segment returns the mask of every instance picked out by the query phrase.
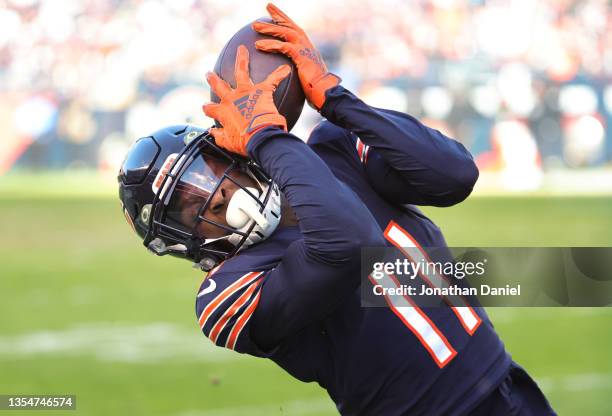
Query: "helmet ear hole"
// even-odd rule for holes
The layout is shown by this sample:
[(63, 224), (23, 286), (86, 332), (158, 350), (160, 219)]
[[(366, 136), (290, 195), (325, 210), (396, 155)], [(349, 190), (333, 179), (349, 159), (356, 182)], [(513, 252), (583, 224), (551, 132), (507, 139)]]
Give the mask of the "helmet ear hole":
[(147, 204), (142, 207), (142, 209), (139, 213), (139, 219), (144, 226), (148, 227), (151, 211), (151, 204)]

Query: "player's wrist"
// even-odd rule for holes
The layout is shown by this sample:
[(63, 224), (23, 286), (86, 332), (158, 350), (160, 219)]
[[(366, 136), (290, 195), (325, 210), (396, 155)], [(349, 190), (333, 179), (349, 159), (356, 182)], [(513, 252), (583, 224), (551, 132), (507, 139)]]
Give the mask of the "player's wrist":
[(295, 137), (287, 132), (286, 129), (273, 125), (264, 126), (252, 134), (245, 147), (246, 151), (248, 157), (259, 163), (257, 159), (257, 152), (266, 144), (276, 141), (282, 137), (279, 136), (288, 137), (286, 136)]
[(308, 83), (307, 89), (308, 93), (307, 97), (309, 102), (317, 111), (321, 111), (327, 100), (327, 92), (331, 89), (339, 85), (341, 81), (340, 77), (330, 72), (327, 72)]
[(243, 133), (243, 137), (248, 141), (254, 135), (258, 132), (268, 127), (274, 127), (282, 130), (286, 132), (287, 128), (286, 119), (281, 115), (277, 113), (266, 113), (264, 114), (256, 115), (246, 127)]
[(340, 105), (350, 92), (340, 84), (339, 84), (330, 88), (325, 91), (325, 102), (319, 111), (320, 115), (333, 122), (339, 117), (336, 110), (337, 106)]

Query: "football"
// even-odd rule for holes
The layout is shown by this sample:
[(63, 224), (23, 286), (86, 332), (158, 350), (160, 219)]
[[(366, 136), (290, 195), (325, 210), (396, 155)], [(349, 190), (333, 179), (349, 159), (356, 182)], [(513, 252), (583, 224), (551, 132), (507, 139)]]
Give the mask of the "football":
[[(223, 48), (213, 70), (223, 79), (235, 88), (234, 68), (237, 49), (239, 45), (243, 44), (248, 48), (250, 61), (249, 70), (251, 78), (254, 83), (261, 82), (279, 66), (286, 64), (291, 67), (291, 72), (287, 78), (280, 83), (273, 96), (275, 104), (279, 112), (286, 118), (288, 131), (294, 126), (300, 115), (305, 101), (305, 97), (298, 78), (297, 69), (291, 60), (283, 54), (261, 52), (255, 48), (255, 41), (262, 39), (273, 39), (272, 37), (260, 34), (254, 31), (250, 23), (235, 33)], [(220, 99), (211, 90), (211, 102), (218, 103)], [(261, 18), (257, 21), (273, 22), (268, 18)]]

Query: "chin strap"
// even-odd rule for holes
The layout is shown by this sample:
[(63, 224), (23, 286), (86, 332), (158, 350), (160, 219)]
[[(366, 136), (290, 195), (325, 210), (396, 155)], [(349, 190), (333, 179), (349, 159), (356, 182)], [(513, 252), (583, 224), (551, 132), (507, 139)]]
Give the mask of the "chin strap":
[[(281, 218), (281, 201), (280, 192), (276, 184), (272, 184), (271, 194), (263, 209), (260, 213), (260, 205), (257, 201), (263, 202), (268, 190), (267, 184), (261, 193), (256, 189), (251, 187), (247, 187), (248, 192), (243, 189), (238, 189), (233, 195), (228, 205), (226, 216), (227, 223), (241, 232), (245, 233), (255, 224), (253, 228), (240, 248), (241, 250), (259, 242), (269, 237), (276, 230)], [(237, 233), (232, 233), (227, 240), (234, 245), (238, 245), (244, 236)]]

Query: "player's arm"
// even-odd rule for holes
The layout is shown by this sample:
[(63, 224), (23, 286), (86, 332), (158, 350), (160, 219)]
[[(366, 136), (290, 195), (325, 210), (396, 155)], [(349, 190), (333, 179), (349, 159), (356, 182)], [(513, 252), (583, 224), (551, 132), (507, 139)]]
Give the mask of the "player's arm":
[(368, 146), (367, 157), (362, 157), (365, 171), (372, 186), (387, 199), (397, 203), (410, 203), (420, 205), (449, 206), (462, 201), (470, 194), (478, 177), (478, 170), (471, 155), (462, 144), (445, 136), (437, 130), (429, 128), (410, 115), (394, 111), (375, 108), (368, 105), (340, 85), (327, 91), (326, 100), (321, 112), (329, 121), (351, 132), (363, 143)]
[(297, 66), (300, 81), (310, 105), (320, 111), (328, 120), (356, 134), (364, 143), (372, 148), (366, 171), (374, 189), (393, 202), (445, 206), (459, 202), (469, 195), (478, 177), (478, 171), (470, 154), (461, 144), (424, 125), (410, 115), (372, 108), (339, 85), (339, 78), (328, 72), (320, 55), (303, 30), (274, 5), (269, 4), (267, 8), (274, 23), (255, 22), (252, 28), (263, 34), (274, 36), (280, 40), (260, 40), (256, 42), (256, 48), (269, 52), (283, 53), (291, 58)]
[[(254, 86), (248, 75), (248, 51), (242, 45), (237, 52), (235, 75), (237, 86), (234, 90), (213, 72), (206, 76), (212, 89), (221, 99), (220, 104), (208, 104), (204, 106), (205, 113), (219, 121), (223, 127), (210, 129), (218, 145), (236, 153), (250, 156), (266, 171), (279, 186), (296, 214), (303, 238), (292, 243), (278, 266), (261, 277), (244, 277), (243, 293), (235, 293), (240, 298), (227, 310), (222, 307), (229, 299), (219, 299), (216, 305), (204, 308), (201, 325), (208, 336), (217, 339), (220, 329), (232, 325), (228, 340), (232, 340), (232, 331), (243, 333), (245, 323), (240, 317), (252, 318), (248, 331), (257, 345), (266, 350), (275, 346), (284, 338), (308, 324), (329, 314), (344, 298), (359, 286), (360, 250), (362, 246), (384, 245), (382, 234), (370, 212), (350, 189), (338, 181), (324, 162), (301, 140), (286, 132), (286, 122), (274, 105), (272, 93), (281, 80), (288, 75), (288, 67), (280, 67), (259, 84)], [(248, 114), (235, 107), (234, 101), (246, 95), (253, 104), (252, 111)], [(240, 311), (245, 307), (252, 307), (251, 316)], [(241, 314), (235, 320), (234, 313)]]
[[(360, 250), (362, 246), (384, 246), (382, 234), (368, 210), (350, 189), (337, 180), (324, 162), (301, 140), (279, 128), (269, 127), (255, 134), (247, 144), (248, 153), (277, 183), (297, 216), (302, 238), (291, 243), (286, 249), (280, 262), (271, 270), (262, 270), (242, 264), (237, 272), (223, 271), (233, 266), (222, 266), (212, 279), (226, 286), (199, 297), (195, 308), (199, 323), (205, 335), (217, 345), (258, 356), (265, 356), (285, 339), (311, 323), (322, 320), (359, 287), (360, 281)], [(234, 261), (241, 261), (240, 255)]]
[(255, 341), (263, 348), (270, 348), (284, 338), (305, 326), (326, 316), (356, 290), (360, 282), (360, 248), (366, 246), (383, 246), (384, 242), (374, 219), (364, 205), (350, 189), (337, 180), (324, 162), (303, 142), (291, 134), (276, 129), (261, 132), (248, 144), (249, 154), (277, 183), (286, 196), (297, 217), (303, 239), (296, 241), (289, 246), (280, 264), (265, 277), (261, 299), (253, 317), (252, 332)]

